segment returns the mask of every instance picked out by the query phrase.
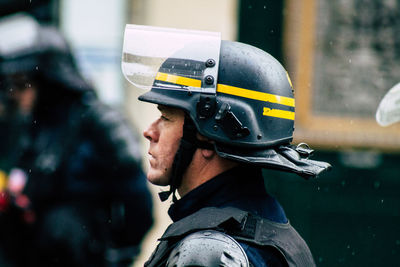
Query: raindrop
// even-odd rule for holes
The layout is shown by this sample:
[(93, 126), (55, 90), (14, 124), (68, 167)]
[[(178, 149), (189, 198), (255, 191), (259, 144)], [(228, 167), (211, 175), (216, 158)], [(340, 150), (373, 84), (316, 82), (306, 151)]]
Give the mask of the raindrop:
[(37, 121), (35, 120), (32, 122), (35, 124), (37, 124)]
[(341, 183), (342, 186), (345, 186), (346, 183), (344, 179)]
[(355, 256), (355, 252), (354, 251), (350, 254), (353, 256)]
[(379, 182), (381, 181), (375, 181), (373, 186), (374, 186), (375, 189), (378, 189), (379, 188), (381, 183)]
[(396, 240), (396, 245), (400, 246), (400, 240)]
[(323, 262), (323, 258), (321, 257), (320, 256), (318, 260), (320, 261), (318, 262)]
[(36, 66), (35, 69), (38, 70), (39, 68), (40, 67)]
[(351, 65), (352, 61), (350, 58), (348, 61)]
[(265, 10), (267, 8), (265, 4), (263, 7)]
[(320, 191), (320, 187), (318, 185), (317, 190)]
[(347, 249), (350, 249), (350, 245), (347, 245)]
[(250, 5), (249, 4), (248, 9), (252, 9), (252, 6)]
[(381, 199), (381, 203), (385, 202), (384, 201), (384, 199)]
[(31, 173), (32, 171), (33, 170), (29, 169), (28, 172)]

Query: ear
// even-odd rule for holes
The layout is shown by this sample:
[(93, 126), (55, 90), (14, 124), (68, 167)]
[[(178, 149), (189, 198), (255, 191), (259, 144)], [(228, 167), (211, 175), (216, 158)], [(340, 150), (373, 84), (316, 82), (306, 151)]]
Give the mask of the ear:
[(201, 151), (202, 156), (206, 159), (210, 159), (213, 158), (216, 153), (214, 150), (204, 149), (200, 149)]

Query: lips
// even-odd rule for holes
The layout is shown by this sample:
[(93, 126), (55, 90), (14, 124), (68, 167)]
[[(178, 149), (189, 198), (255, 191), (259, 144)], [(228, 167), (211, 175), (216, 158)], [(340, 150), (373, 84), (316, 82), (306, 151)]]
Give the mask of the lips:
[(154, 156), (149, 152), (148, 155), (148, 159), (151, 167), (152, 166), (154, 165), (156, 160)]

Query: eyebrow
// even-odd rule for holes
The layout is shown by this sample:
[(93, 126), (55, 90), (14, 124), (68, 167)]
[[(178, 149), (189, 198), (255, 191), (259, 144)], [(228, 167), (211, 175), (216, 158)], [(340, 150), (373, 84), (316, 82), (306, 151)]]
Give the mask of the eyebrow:
[(168, 111), (168, 107), (167, 107), (163, 105), (157, 105), (157, 109), (161, 112), (165, 112)]
[(170, 110), (168, 106), (161, 105), (157, 105), (157, 109), (159, 110), (161, 114), (168, 116), (172, 115), (174, 114), (171, 109)]
[(174, 112), (174, 109), (168, 106), (162, 105), (157, 105), (157, 108), (160, 112), (174, 113), (173, 110)]
[(167, 116), (177, 116), (179, 113), (179, 109), (178, 109), (171, 107), (163, 105), (158, 105), (157, 108), (161, 113)]

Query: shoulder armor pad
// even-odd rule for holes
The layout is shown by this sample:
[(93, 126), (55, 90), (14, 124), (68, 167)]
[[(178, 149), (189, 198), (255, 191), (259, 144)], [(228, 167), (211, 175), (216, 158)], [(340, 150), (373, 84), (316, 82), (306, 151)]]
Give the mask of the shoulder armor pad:
[(220, 232), (211, 230), (205, 230), (190, 234), (178, 243), (176, 247), (172, 251), (169, 256), (166, 266), (168, 267), (193, 266), (221, 266), (244, 267), (249, 267), (249, 262), (247, 256), (240, 244), (230, 236)]

